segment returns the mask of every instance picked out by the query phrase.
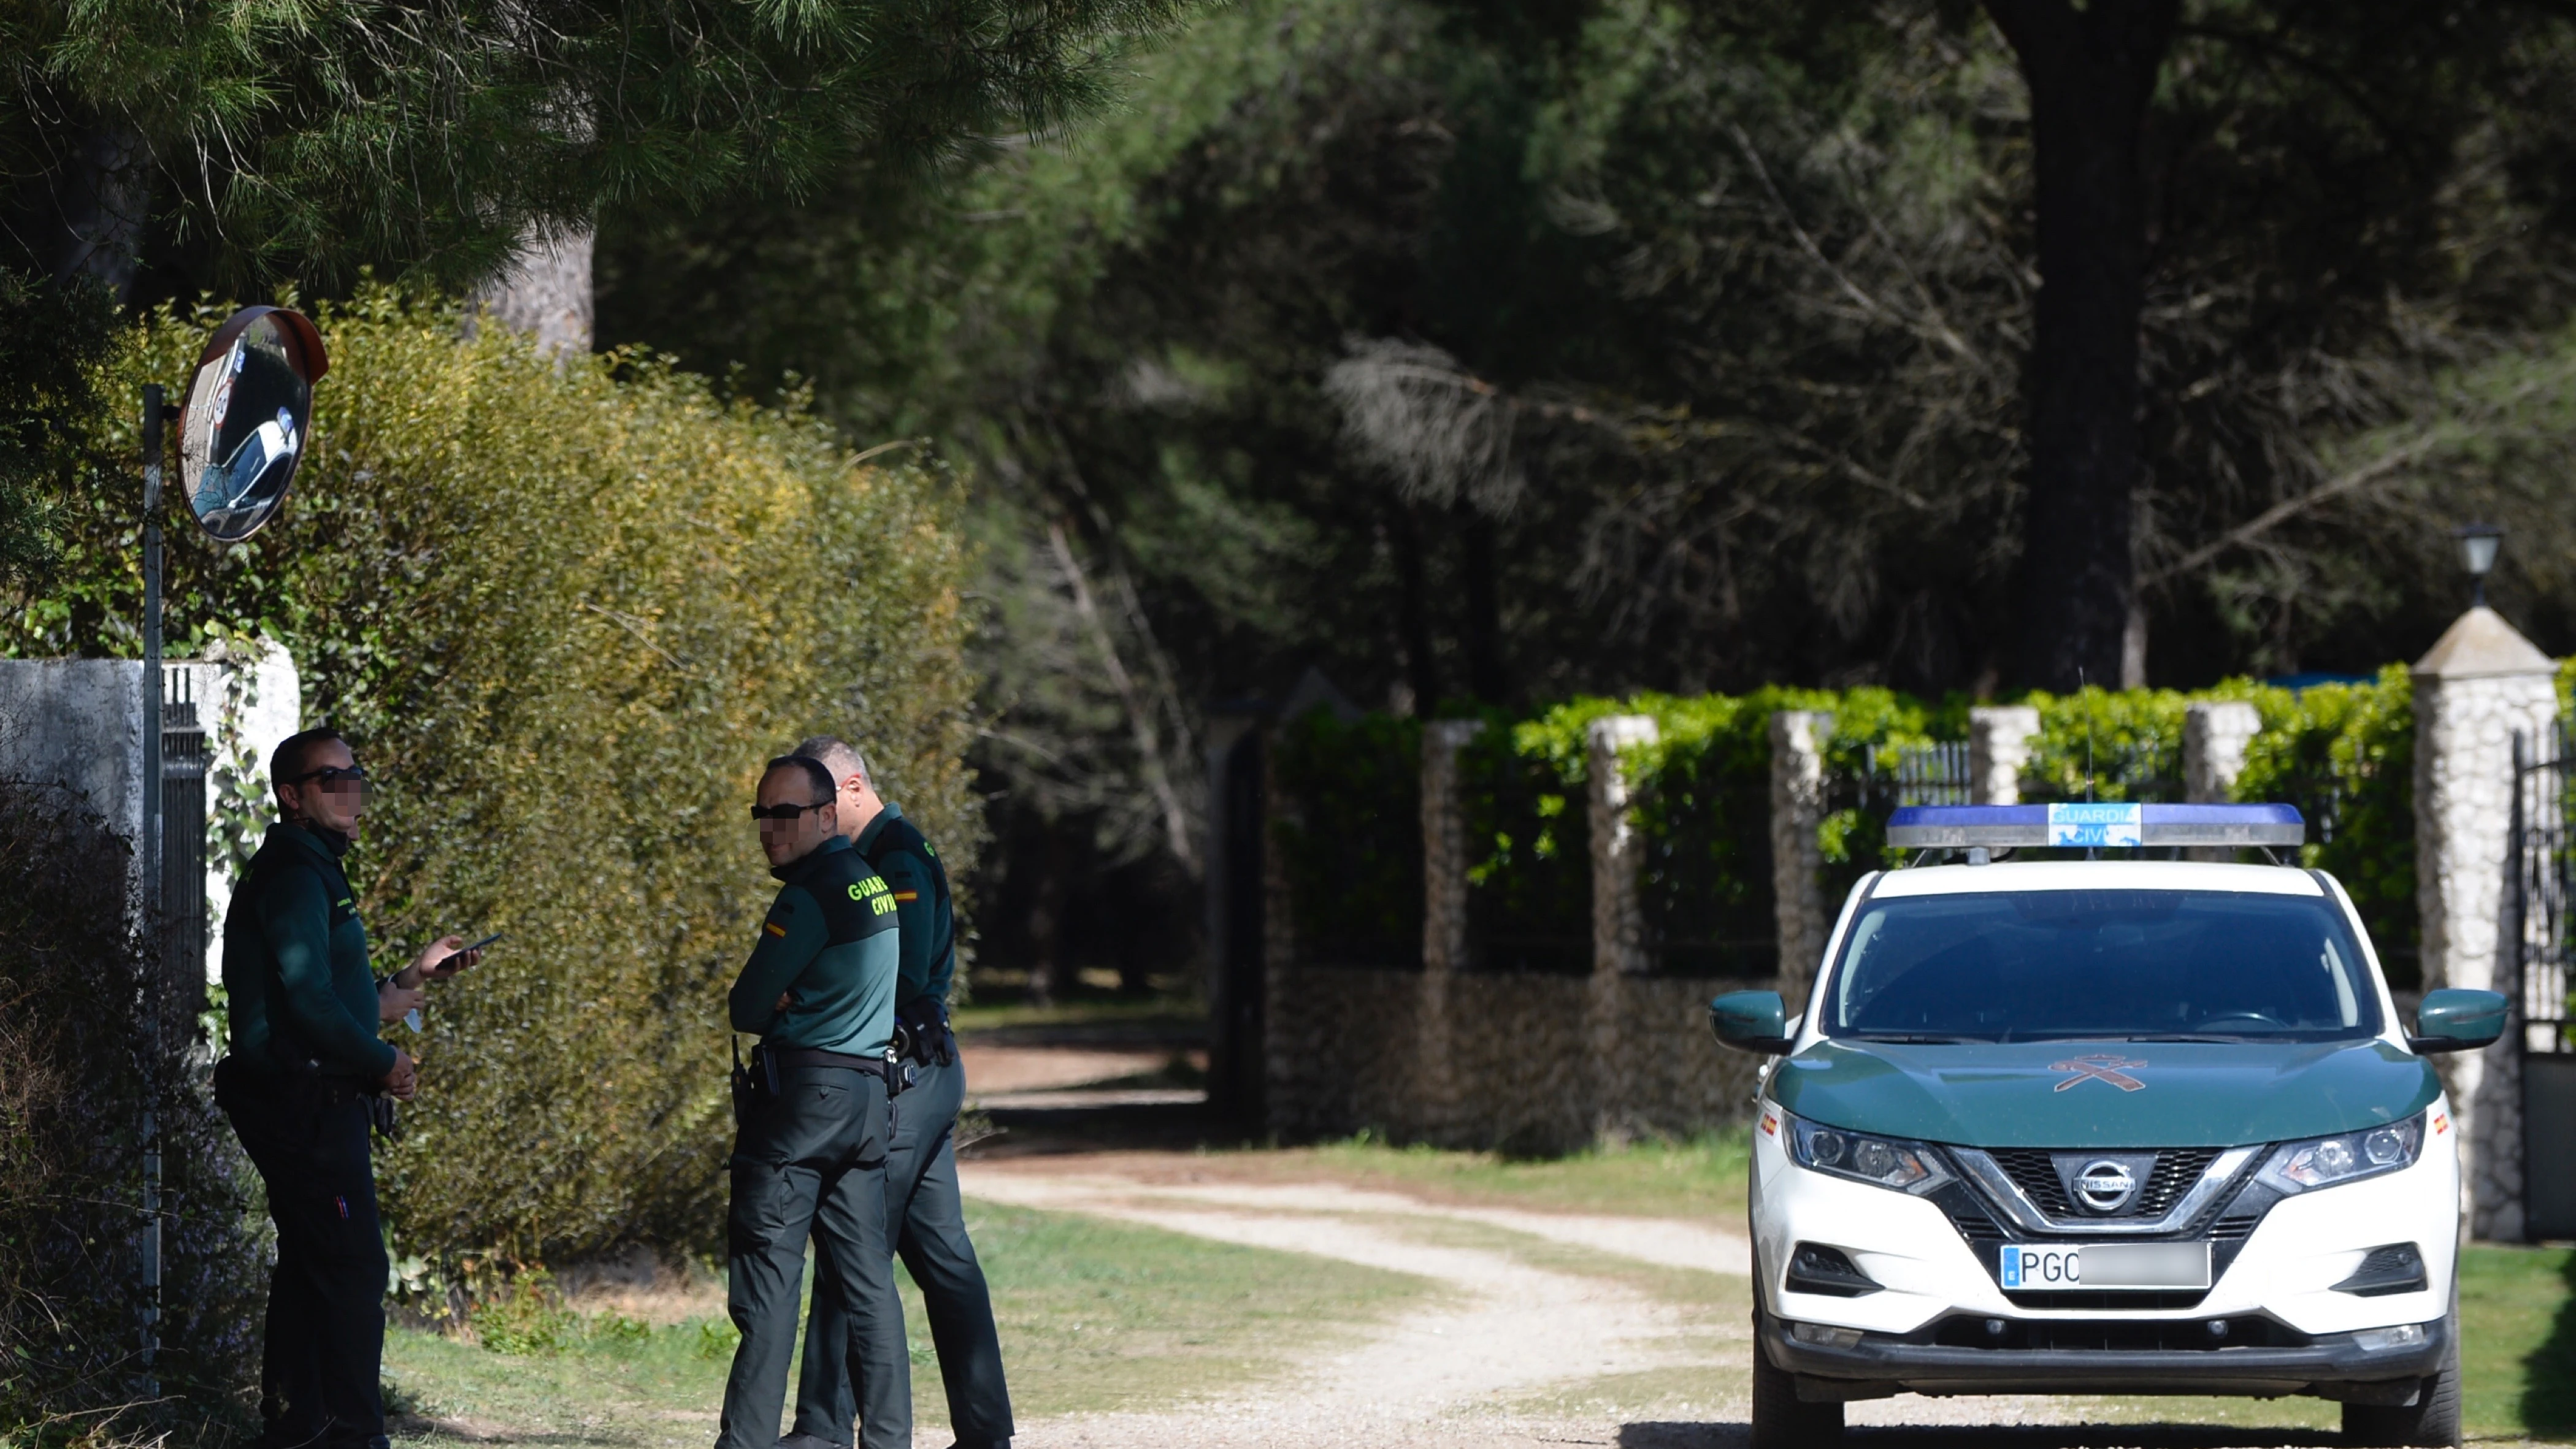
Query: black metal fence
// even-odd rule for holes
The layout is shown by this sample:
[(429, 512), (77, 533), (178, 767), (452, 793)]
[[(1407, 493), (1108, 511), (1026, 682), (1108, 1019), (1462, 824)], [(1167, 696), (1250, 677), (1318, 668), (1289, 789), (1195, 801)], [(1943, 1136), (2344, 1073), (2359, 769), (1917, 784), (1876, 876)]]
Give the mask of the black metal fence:
[(208, 747), (188, 669), (166, 671), (162, 715), (160, 806), (163, 1000), (173, 1020), (192, 1021), (206, 1007), (207, 905), (205, 890), (206, 868)]
[(2576, 1029), (2569, 1016), (2570, 950), (2568, 936), (2571, 881), (2576, 881), (2576, 837), (2570, 826), (2576, 805), (2567, 768), (2572, 754), (2569, 723), (2563, 720), (2534, 737), (2517, 733), (2514, 743), (2513, 917), (2516, 948), (2510, 991), (2516, 1008), (2508, 1029), (2517, 1032), (2522, 1067), (2526, 1233), (2535, 1239), (2576, 1236), (2576, 1164), (2565, 1147), (2576, 1140)]

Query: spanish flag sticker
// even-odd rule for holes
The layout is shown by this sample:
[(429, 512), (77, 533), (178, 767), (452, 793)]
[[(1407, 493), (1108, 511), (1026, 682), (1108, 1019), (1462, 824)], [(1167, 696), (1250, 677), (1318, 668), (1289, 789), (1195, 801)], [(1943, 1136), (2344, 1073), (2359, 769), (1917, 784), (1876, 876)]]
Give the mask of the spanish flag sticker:
[(784, 927), (774, 921), (764, 922), (764, 931), (775, 937), (783, 938), (788, 934)]
[(1765, 1112), (1761, 1120), (1761, 1129), (1767, 1135), (1777, 1135), (1778, 1127), (1777, 1117), (1773, 1113)]
[(896, 902), (905, 903), (917, 901), (920, 894), (916, 891), (894, 892), (892, 897)]

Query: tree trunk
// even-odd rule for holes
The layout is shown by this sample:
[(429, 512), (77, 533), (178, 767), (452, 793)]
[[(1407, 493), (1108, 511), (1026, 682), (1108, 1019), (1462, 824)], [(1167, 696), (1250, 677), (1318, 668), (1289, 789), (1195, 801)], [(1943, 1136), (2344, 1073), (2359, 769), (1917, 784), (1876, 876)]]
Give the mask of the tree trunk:
[(1428, 608), (1422, 540), (1416, 506), (1405, 502), (1389, 508), (1388, 532), (1399, 585), (1397, 626), (1406, 682), (1413, 699), (1413, 713), (1428, 716), (1438, 708), (1440, 696)]
[(593, 231), (586, 229), (568, 232), (551, 241), (535, 235), (527, 236), (522, 253), (503, 274), (475, 289), (468, 315), (486, 315), (510, 330), (534, 335), (540, 350), (550, 355), (590, 353), (594, 343)]
[(140, 139), (121, 126), (101, 122), (81, 134), (52, 177), (37, 180), (19, 194), (26, 200), (11, 209), (10, 227), (31, 260), (55, 281), (86, 279), (104, 286), (121, 302), (129, 300), (138, 268), (151, 199), (149, 157)]
[(1510, 683), (1504, 657), (1496, 574), (1497, 548), (1492, 522), (1480, 513), (1469, 510), (1461, 534), (1464, 609), (1463, 630), (1471, 693), (1479, 703), (1498, 705), (1509, 701)]
[(2055, 691), (2075, 688), (2079, 675), (2105, 683), (2121, 679), (2136, 581), (2131, 549), (2132, 507), (2141, 473), (2139, 335), (2144, 285), (2146, 211), (2141, 143), (2147, 108), (2178, 20), (2177, 0), (1983, 0), (2016, 53), (2031, 94), (2040, 285), (2029, 387), (2030, 472), (2022, 567), (2020, 672), (2025, 683)]

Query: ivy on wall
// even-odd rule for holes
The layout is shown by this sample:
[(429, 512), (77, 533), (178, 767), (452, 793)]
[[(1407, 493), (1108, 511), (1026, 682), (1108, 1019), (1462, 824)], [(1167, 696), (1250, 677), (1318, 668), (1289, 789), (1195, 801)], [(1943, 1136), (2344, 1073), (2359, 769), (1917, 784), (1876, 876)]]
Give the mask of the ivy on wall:
[[(1671, 974), (1760, 977), (1776, 967), (1770, 784), (1772, 715), (1787, 709), (1820, 713), (1825, 776), (1820, 888), (1830, 909), (1866, 871), (1898, 863), (1884, 845), (1884, 820), (1899, 801), (1894, 762), (1906, 752), (1966, 739), (1970, 699), (1930, 701), (1878, 688), (1829, 691), (1772, 687), (1742, 695), (1582, 697), (1519, 720), (1493, 713), (1459, 761), (1469, 862), (1470, 958), (1481, 969), (1581, 972), (1591, 969), (1587, 729), (1606, 715), (1643, 715), (1657, 722), (1657, 737), (1624, 751), (1641, 851), (1640, 902), (1653, 969)], [(2390, 666), (2375, 682), (2291, 690), (2236, 679), (2197, 693), (2150, 689), (2027, 695), (2042, 724), (2020, 784), (2032, 802), (2086, 799), (2088, 774), (2094, 799), (2180, 801), (2184, 718), (2194, 699), (2246, 699), (2263, 719), (2235, 798), (2295, 803), (2311, 824), (2302, 862), (2334, 873), (2352, 894), (2396, 985), (2415, 979), (2411, 689), (2404, 666)], [(1351, 901), (1386, 902), (1411, 891), (1411, 927), (1419, 926), (1418, 728), (1374, 715), (1355, 724), (1291, 724), (1277, 782), (1308, 820), (1362, 818), (1371, 799), (1399, 802), (1368, 824), (1364, 869), (1326, 858), (1335, 833), (1302, 826), (1279, 836), (1304, 900), (1329, 901), (1336, 868)], [(2576, 694), (2576, 665), (2561, 673), (2562, 695)], [(1312, 910), (1300, 905), (1301, 940)]]

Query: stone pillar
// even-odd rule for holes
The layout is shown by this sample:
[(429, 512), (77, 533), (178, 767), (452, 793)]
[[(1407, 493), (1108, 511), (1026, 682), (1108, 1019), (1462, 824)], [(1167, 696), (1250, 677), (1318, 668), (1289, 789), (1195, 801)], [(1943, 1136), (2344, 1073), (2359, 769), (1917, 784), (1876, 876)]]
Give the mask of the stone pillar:
[(1971, 803), (1979, 805), (2011, 805), (2019, 803), (2019, 779), (2031, 755), (2031, 741), (2041, 730), (2039, 711), (2033, 706), (1988, 706), (1971, 708), (1969, 726)]
[(2242, 771), (2251, 742), (2260, 731), (2260, 715), (2253, 703), (2237, 700), (2193, 702), (2186, 707), (2183, 766), (2187, 800), (2194, 803), (2224, 803), (2232, 799), (2233, 785)]
[[(2536, 741), (2557, 715), (2554, 663), (2490, 609), (2480, 606), (2463, 615), (2413, 668), (2416, 844), (2423, 986), (2513, 991), (2515, 983), (2510, 887), (2515, 866), (2510, 850), (2514, 735), (2519, 732)], [(2437, 1056), (2461, 1135), (2466, 1203), (2475, 1237), (2519, 1240), (2523, 1232), (2518, 1034), (2510, 1025), (2504, 1037), (2486, 1051)]]
[(1784, 711), (1771, 716), (1771, 836), (1781, 992), (1793, 1016), (1802, 1011), (1830, 928), (1819, 879), (1823, 859), (1818, 834), (1823, 811), (1823, 746), (1832, 716), (1818, 712)]
[(209, 736), (207, 879), (209, 981), (219, 981), (222, 933), (234, 883), (264, 838), (266, 824), (274, 815), (268, 765), (277, 745), (302, 728), (300, 676), (290, 652), (272, 639), (236, 635), (214, 641), (207, 663), (189, 666), (202, 672), (194, 689)]
[[(2251, 742), (2260, 731), (2260, 714), (2251, 702), (2235, 700), (2193, 702), (2187, 705), (2183, 742), (2183, 771), (2187, 802), (2224, 803), (2232, 799), (2235, 782), (2242, 771)], [(2231, 847), (2193, 847), (2185, 852), (2188, 859), (2224, 863), (2236, 860), (2239, 852)]]
[[(1630, 745), (1653, 743), (1660, 735), (1655, 720), (1642, 716), (1609, 716), (1591, 722), (1586, 732), (1594, 966), (1586, 997), (1586, 1032), (1593, 1061), (1619, 1063), (1632, 1009), (1627, 988), (1630, 978), (1648, 969), (1638, 888), (1644, 845), (1631, 820), (1632, 784), (1620, 753)], [(1630, 1133), (1627, 1071), (1609, 1070), (1588, 1074), (1594, 1087), (1593, 1136), (1598, 1141), (1623, 1141)]]
[(1654, 743), (1660, 736), (1656, 721), (1646, 716), (1611, 716), (1592, 721), (1588, 728), (1588, 780), (1595, 975), (1631, 973), (1647, 970), (1637, 879), (1643, 863), (1643, 843), (1629, 815), (1633, 790), (1620, 754), (1631, 745)]
[(1460, 1092), (1452, 1064), (1450, 1021), (1452, 975), (1466, 964), (1467, 942), (1468, 855), (1464, 836), (1459, 767), (1459, 754), (1484, 728), (1482, 720), (1440, 720), (1427, 723), (1423, 728), (1420, 787), (1424, 874), (1423, 950), (1416, 1023), (1413, 1099), (1423, 1136), (1443, 1142), (1456, 1118)]

